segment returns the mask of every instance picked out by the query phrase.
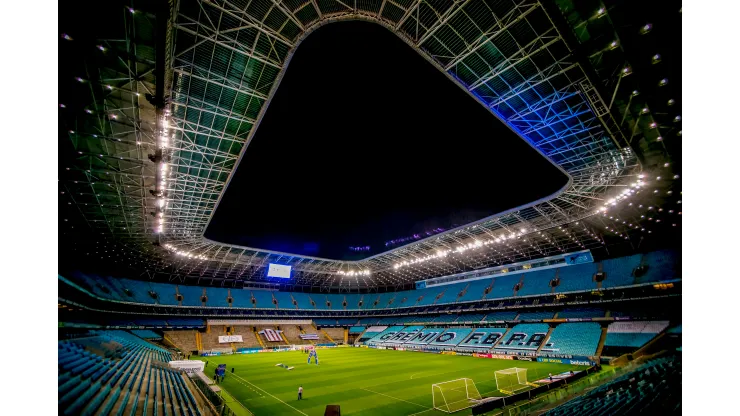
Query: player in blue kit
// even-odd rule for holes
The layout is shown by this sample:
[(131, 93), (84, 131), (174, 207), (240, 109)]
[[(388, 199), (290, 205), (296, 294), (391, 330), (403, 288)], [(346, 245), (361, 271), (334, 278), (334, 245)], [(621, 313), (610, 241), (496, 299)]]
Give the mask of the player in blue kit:
[(314, 350), (310, 350), (309, 353), (308, 360), (308, 364), (310, 364), (311, 360), (312, 356), (313, 357), (316, 365), (318, 365), (319, 364), (317, 352)]

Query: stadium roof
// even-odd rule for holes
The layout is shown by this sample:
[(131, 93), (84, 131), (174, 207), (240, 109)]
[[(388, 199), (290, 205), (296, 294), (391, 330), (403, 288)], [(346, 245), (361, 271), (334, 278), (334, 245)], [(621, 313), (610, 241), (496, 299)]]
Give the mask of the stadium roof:
[[(60, 225), (66, 235), (88, 226), (98, 247), (109, 247), (132, 274), (180, 281), (205, 279), (223, 284), (266, 280), (263, 272), (268, 262), (293, 265), (295, 285), (353, 288), (402, 285), (416, 280), (603, 245), (606, 238), (638, 238), (648, 220), (628, 203), (634, 199), (646, 207), (677, 202), (674, 166), (680, 137), (680, 73), (652, 80), (658, 72), (670, 73), (671, 55), (664, 42), (672, 37), (670, 22), (681, 18), (668, 2), (664, 14), (641, 8), (641, 14), (627, 13), (636, 1), (605, 7), (599, 2), (488, 1), (359, 1), (183, 0), (150, 3), (92, 2), (83, 13), (102, 17), (93, 23), (72, 9), (62, 19), (60, 86)], [(294, 53), (304, 38), (323, 24), (350, 19), (373, 21), (392, 31), (566, 173), (571, 178), (561, 193), (360, 261), (351, 262), (317, 258), (217, 243), (202, 236)], [(650, 183), (638, 183), (645, 166)]]

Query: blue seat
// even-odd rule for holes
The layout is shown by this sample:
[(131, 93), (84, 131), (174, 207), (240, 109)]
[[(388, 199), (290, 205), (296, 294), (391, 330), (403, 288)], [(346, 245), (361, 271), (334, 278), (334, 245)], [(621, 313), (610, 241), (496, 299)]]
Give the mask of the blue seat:
[(545, 341), (545, 336), (549, 330), (549, 324), (536, 323), (538, 324), (519, 324), (515, 326), (508, 332), (504, 338), (494, 349), (501, 351), (533, 351), (538, 349), (541, 343)]
[(581, 323), (569, 323), (561, 324), (554, 328), (546, 345), (541, 349), (540, 353), (551, 353), (572, 355), (579, 356), (590, 356), (594, 355), (598, 346), (601, 333), (601, 326), (597, 323), (587, 322)]
[(462, 296), (457, 299), (458, 302), (464, 302), (475, 301), (483, 299), (485, 289), (491, 284), (491, 278), (489, 277), (483, 279), (472, 281), (469, 284), (465, 292)]
[(607, 329), (607, 335), (604, 345), (608, 347), (630, 347), (637, 348), (641, 347), (654, 338), (668, 326), (668, 321), (631, 321), (629, 322), (615, 322), (610, 324)]
[(90, 380), (82, 380), (82, 381), (73, 385), (72, 388), (62, 395), (61, 389), (60, 391), (59, 406), (65, 406), (70, 403), (75, 399), (83, 392), (88, 389), (91, 384)]
[(590, 308), (571, 308), (569, 309), (565, 309), (559, 312), (558, 313), (557, 318), (568, 319), (585, 318), (604, 317), (605, 313), (604, 309)]
[(521, 320), (535, 320), (552, 319), (555, 313), (551, 311), (530, 311), (526, 312), (521, 312), (516, 319)]
[(204, 288), (200, 287), (180, 285), (177, 285), (177, 291), (183, 296), (182, 305), (185, 306), (202, 306), (203, 304), (201, 298), (204, 294)]
[(66, 415), (70, 415), (79, 413), (80, 409), (100, 390), (101, 384), (99, 383), (93, 383), (87, 387), (80, 389), (79, 394), (73, 402), (65, 409), (64, 414)]

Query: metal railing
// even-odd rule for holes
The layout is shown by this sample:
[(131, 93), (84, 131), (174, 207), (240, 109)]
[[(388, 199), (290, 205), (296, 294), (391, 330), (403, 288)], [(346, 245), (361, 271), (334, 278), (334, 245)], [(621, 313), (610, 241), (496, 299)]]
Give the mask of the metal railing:
[(606, 382), (614, 379), (633, 370), (641, 365), (641, 363), (631, 363), (623, 367), (613, 367), (597, 372), (561, 387), (556, 390), (538, 396), (522, 404), (495, 410), (492, 414), (506, 416), (523, 416), (542, 413), (545, 409), (557, 407), (553, 405), (559, 405), (575, 398), (582, 393)]
[[(222, 396), (212, 390), (208, 384), (198, 377), (189, 378), (193, 383), (201, 392), (204, 396), (214, 407), (218, 415), (223, 416), (238, 416), (229, 406), (232, 402), (226, 403)], [(235, 399), (233, 403), (242, 408), (249, 416), (254, 414)]]

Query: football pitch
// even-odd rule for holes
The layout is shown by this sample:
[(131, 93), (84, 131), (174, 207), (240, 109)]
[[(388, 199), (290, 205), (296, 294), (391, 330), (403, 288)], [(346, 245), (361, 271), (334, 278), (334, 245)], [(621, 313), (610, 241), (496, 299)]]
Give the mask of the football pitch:
[[(546, 378), (549, 373), (558, 374), (572, 369), (576, 370), (585, 368), (572, 365), (491, 359), (401, 351), (353, 348), (318, 349), (319, 365), (307, 364), (307, 355), (299, 351), (203, 357), (193, 357), (208, 362), (205, 372), (211, 379), (218, 364), (226, 364), (227, 374), (220, 386), (257, 416), (288, 415), (323, 416), (327, 404), (341, 405), (341, 415), (409, 415), (426, 416), (447, 414), (432, 408), (432, 384), (463, 378), (472, 378), (482, 397), (503, 395), (496, 390), (494, 371), (515, 367), (526, 368), (528, 382)], [(303, 400), (297, 400), (298, 386), (304, 386)], [(295, 368), (291, 370), (276, 366), (279, 362)], [(469, 408), (456, 414), (471, 414)], [(230, 403), (231, 409), (239, 406), (235, 403)]]

